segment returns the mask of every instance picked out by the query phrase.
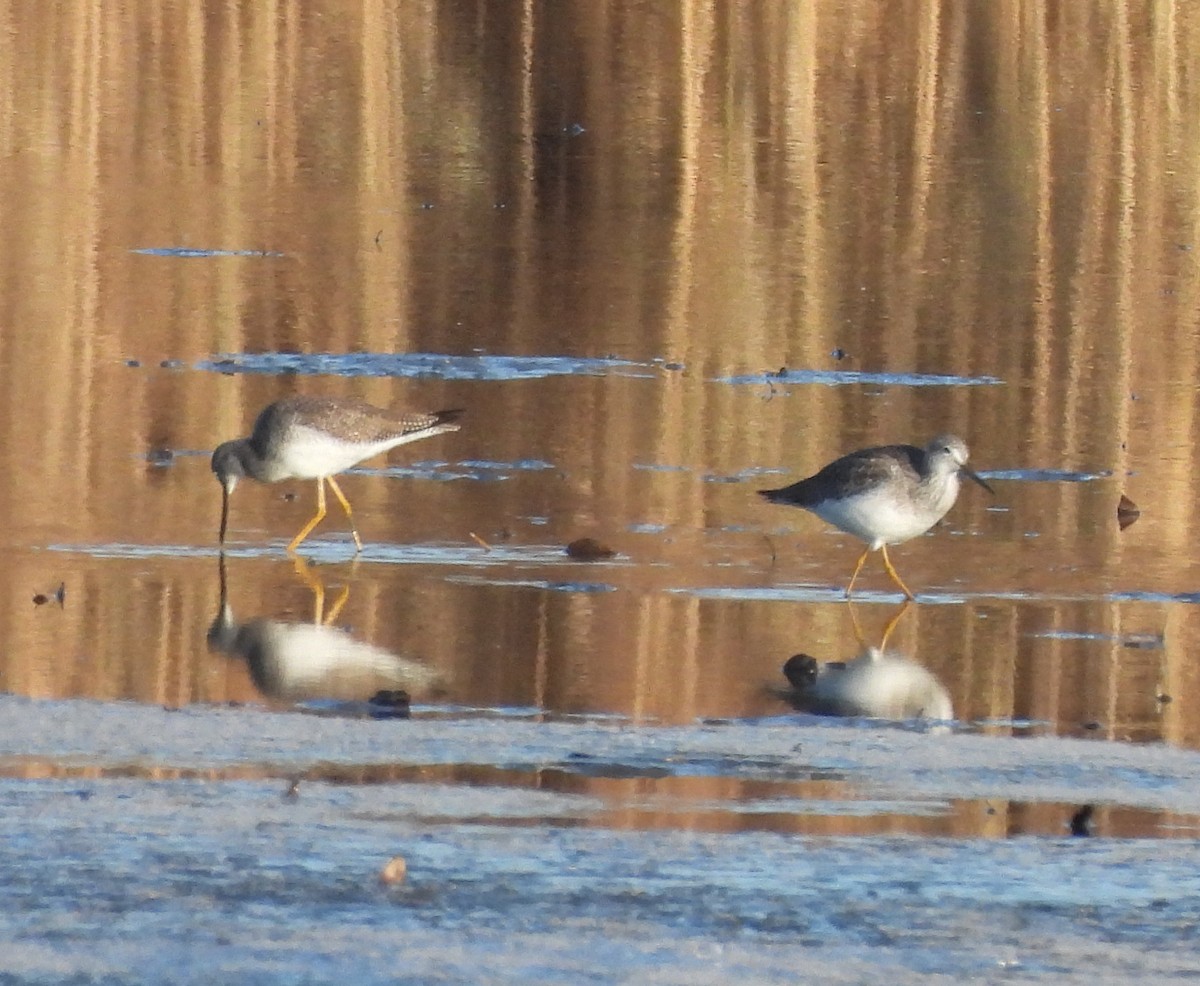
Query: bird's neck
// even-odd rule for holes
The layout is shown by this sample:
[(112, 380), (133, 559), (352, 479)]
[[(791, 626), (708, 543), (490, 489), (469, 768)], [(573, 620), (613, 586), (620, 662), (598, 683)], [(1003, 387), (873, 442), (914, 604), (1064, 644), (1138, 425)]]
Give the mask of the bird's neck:
[(948, 472), (934, 472), (923, 480), (922, 486), (935, 492), (937, 500), (944, 511), (949, 509), (956, 499), (960, 488), (960, 479), (957, 470)]
[(241, 439), (236, 446), (236, 454), (241, 465), (246, 474), (252, 478), (261, 482), (274, 482), (283, 477), (278, 471), (276, 463), (270, 458), (262, 454), (251, 439)]

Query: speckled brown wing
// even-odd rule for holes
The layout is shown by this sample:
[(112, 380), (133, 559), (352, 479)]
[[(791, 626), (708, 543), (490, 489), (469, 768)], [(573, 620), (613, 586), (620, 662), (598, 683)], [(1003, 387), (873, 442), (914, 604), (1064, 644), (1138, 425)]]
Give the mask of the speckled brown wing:
[(380, 408), (359, 400), (300, 395), (277, 400), (261, 412), (254, 426), (251, 442), (258, 449), (265, 450), (295, 426), (303, 426), (317, 429), (350, 442), (372, 442), (421, 433), (435, 434), (457, 429), (458, 425), (454, 423), (463, 411), (414, 412)]
[(808, 508), (837, 497), (846, 496), (872, 488), (893, 478), (898, 474), (907, 474), (918, 479), (922, 450), (906, 445), (896, 445), (870, 448), (857, 451), (831, 462), (814, 475), (784, 488), (759, 491), (760, 495), (771, 502)]
[(398, 429), (397, 434), (410, 434), (427, 431), (433, 433), (458, 429), (457, 421), (463, 413), (463, 409), (449, 409), (435, 412), (419, 412), (392, 410), (388, 412)]

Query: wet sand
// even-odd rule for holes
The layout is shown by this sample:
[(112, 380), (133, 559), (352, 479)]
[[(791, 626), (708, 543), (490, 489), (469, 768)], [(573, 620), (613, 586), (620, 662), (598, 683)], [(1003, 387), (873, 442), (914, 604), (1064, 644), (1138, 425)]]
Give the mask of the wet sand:
[[(1200, 755), (1181, 749), (1049, 738), (1017, 739), (818, 722), (800, 717), (664, 728), (591, 720), (545, 722), (484, 716), (381, 721), (267, 713), (255, 708), (160, 709), (122, 703), (40, 702), (8, 697), (0, 701), (1, 805), (0, 972), (11, 982), (187, 983), (205, 981), (477, 982), (786, 983), (805, 981), (1116, 983), (1200, 973), (1194, 929), (1200, 917), (1200, 847), (1193, 829), (1170, 841), (1070, 837), (1066, 832), (1011, 838), (917, 838), (892, 833), (852, 839), (762, 831), (759, 814), (854, 812), (881, 818), (948, 812), (950, 799), (975, 798), (978, 811), (1013, 802), (1141, 806), (1184, 816), (1200, 812)], [(664, 821), (646, 791), (614, 801), (550, 782), (573, 773), (583, 776), (719, 776), (761, 784), (766, 796), (715, 805), (672, 798)], [(855, 800), (804, 803), (771, 786), (815, 775), (840, 778), (859, 792)], [(355, 784), (364, 765), (405, 765), (404, 779)], [(494, 768), (491, 782), (444, 783), (439, 769)], [(399, 854), (407, 863), (407, 879), (393, 886), (379, 881), (385, 863)], [(689, 830), (693, 810), (712, 830)]]

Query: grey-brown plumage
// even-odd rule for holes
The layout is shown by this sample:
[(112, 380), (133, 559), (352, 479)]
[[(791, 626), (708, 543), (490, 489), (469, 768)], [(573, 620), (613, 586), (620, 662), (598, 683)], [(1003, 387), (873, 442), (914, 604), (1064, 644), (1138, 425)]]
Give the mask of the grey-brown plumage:
[(784, 488), (757, 491), (770, 502), (800, 507), (812, 512), (834, 526), (865, 541), (868, 546), (858, 562), (846, 593), (850, 595), (855, 581), (869, 551), (881, 549), (888, 573), (909, 598), (913, 598), (887, 557), (887, 545), (901, 543), (926, 532), (946, 514), (957, 498), (962, 473), (992, 493), (991, 487), (966, 465), (969, 454), (966, 444), (954, 435), (941, 435), (922, 448), (906, 445), (881, 446), (858, 450), (829, 463), (816, 474)]
[(269, 483), (289, 479), (316, 479), (318, 483), (318, 509), (316, 514), (287, 547), (293, 552), (325, 515), (324, 484), (328, 482), (348, 516), (357, 549), (363, 548), (348, 502), (332, 476), (398, 445), (457, 429), (462, 410), (415, 412), (379, 408), (362, 401), (327, 397), (295, 396), (276, 401), (259, 412), (250, 436), (221, 443), (213, 453), (210, 467), (222, 485), (223, 499), (219, 541), (224, 545), (228, 516), (229, 496), (243, 476)]

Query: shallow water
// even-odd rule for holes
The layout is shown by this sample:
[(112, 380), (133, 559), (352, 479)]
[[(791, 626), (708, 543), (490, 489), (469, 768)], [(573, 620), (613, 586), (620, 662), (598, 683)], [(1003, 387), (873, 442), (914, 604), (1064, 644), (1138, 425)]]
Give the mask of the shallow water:
[[(949, 980), (1099, 982), (1195, 973), (1197, 778), (1200, 774), (1200, 564), (1195, 555), (1197, 410), (1192, 150), (1200, 15), (1183, 6), (1078, 3), (1049, 18), (1023, 0), (977, 5), (714, 5), (587, 2), (521, 8), (435, 0), (390, 8), (222, 6), (199, 18), (178, 2), (0, 9), (6, 37), (21, 38), (0, 93), (0, 192), (10, 250), (0, 259), (0, 545), (0, 815), (0, 977), (17, 982), (137, 982), (355, 980), (729, 982)], [(283, 549), (314, 511), (313, 482), (238, 487), (225, 558), (215, 546), (220, 497), (207, 460), (217, 442), (246, 433), (262, 405), (295, 392), (464, 411), (463, 428), (365, 463), (341, 480), (366, 543), (358, 557), (336, 503), (295, 560)], [(891, 552), (918, 602), (907, 607), (872, 555), (850, 606), (843, 591), (862, 546), (805, 513), (762, 503), (756, 490), (795, 481), (850, 448), (960, 433), (996, 497), (972, 486), (937, 528)], [(782, 674), (793, 655), (807, 655), (822, 691), (799, 695)], [(379, 870), (397, 853), (409, 860), (405, 884), (381, 887)], [(566, 552), (581, 537), (611, 550), (593, 561)], [(1122, 494), (1142, 511), (1132, 527), (1117, 522)], [(1085, 804), (1091, 840), (1066, 834)]]
[[(643, 981), (790, 981), (797, 969), (838, 982), (867, 982), (884, 971), (902, 983), (930, 977), (1118, 982), (1134, 973), (1166, 978), (1195, 970), (1197, 792), (1192, 754), (1164, 747), (1045, 739), (1006, 742), (968, 734), (823, 725), (792, 717), (675, 727), (637, 727), (611, 720), (419, 713), (409, 721), (266, 713), (249, 707), (171, 712), (131, 703), (6, 701), (0, 743), (4, 837), (0, 865), (5, 890), (6, 971), (21, 981), (193, 982), (205, 969), (250, 982), (332, 978), (338, 969), (372, 982)], [(1072, 808), (1050, 798), (1095, 799), (1097, 840), (1065, 837)], [(408, 876), (400, 885), (381, 882), (382, 866), (396, 855), (404, 858)]]
[[(1117, 982), (1137, 975), (1167, 979), (1195, 969), (1178, 930), (1196, 924), (1197, 886), (1160, 881), (1161, 847), (1140, 841), (1067, 842), (1021, 839), (989, 844), (932, 840), (915, 857), (909, 838), (807, 840), (760, 833), (632, 832), (567, 826), (480, 825), (468, 805), (437, 805), (444, 813), (428, 819), (403, 786), (338, 788), (284, 803), (276, 791), (251, 782), (227, 786), (181, 781), (150, 785), (114, 781), (9, 786), (5, 816), (17, 805), (67, 817), (53, 830), (35, 827), (9, 849), (8, 899), (20, 912), (21, 941), (8, 950), (7, 967), (28, 981), (196, 982), (205, 971), (244, 982), (325, 981), (350, 971), (364, 982), (635, 982), (793, 982), (801, 954), (803, 974), (843, 983), (868, 981), (884, 970), (899, 983), (953, 979)], [(398, 888), (380, 885), (374, 863), (402, 852), (413, 876)], [(1174, 849), (1180, 866), (1195, 873), (1195, 847), (1185, 842)], [(1012, 872), (1032, 875), (1018, 885)]]

